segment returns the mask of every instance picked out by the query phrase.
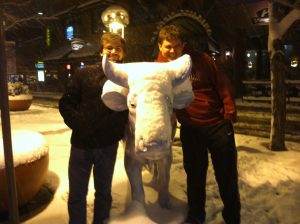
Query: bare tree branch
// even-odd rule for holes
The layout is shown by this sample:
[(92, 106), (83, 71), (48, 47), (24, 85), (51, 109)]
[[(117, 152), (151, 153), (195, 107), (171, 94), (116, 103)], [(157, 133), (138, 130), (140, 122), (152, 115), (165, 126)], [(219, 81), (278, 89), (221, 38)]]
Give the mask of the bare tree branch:
[(9, 31), (13, 29), (28, 26), (39, 24), (43, 25), (48, 21), (54, 20), (58, 20), (58, 17), (54, 15), (45, 16), (37, 15), (33, 9), (35, 6), (32, 4), (36, 3), (32, 0), (25, 0), (21, 2), (8, 2), (4, 3), (4, 10), (5, 24), (5, 28), (4, 26), (5, 31)]
[(5, 2), (4, 6), (7, 7), (18, 7), (27, 6), (32, 3), (32, 0), (28, 0), (26, 1), (21, 3), (17, 2)]
[(280, 28), (280, 31), (281, 35), (284, 35), (285, 33), (291, 26), (296, 20), (300, 20), (300, 9), (294, 9), (292, 10), (283, 18), (279, 24)]
[(18, 18), (11, 14), (5, 14), (5, 18), (6, 24), (9, 24), (18, 19)]
[(271, 2), (276, 2), (281, 4), (282, 5), (295, 9), (300, 8), (300, 0), (297, 0), (294, 4), (290, 4), (290, 3), (284, 0), (271, 0)]
[(56, 17), (47, 17), (35, 16), (31, 16), (33, 17), (21, 18), (13, 20), (13, 22), (9, 24), (9, 25), (5, 27), (5, 31), (7, 31), (13, 28), (22, 26), (23, 24), (28, 22), (33, 21), (41, 23), (42, 21), (57, 20), (59, 19)]
[[(269, 4), (269, 9), (268, 7), (269, 15), (269, 19), (270, 17), (269, 24), (269, 38), (271, 37), (274, 39), (281, 39), (282, 37), (292, 25), (295, 21), (300, 20), (300, 8), (298, 9), (293, 9), (286, 15), (283, 18), (280, 22), (277, 22), (276, 18), (274, 18), (273, 12), (274, 2), (273, 4), (272, 1)], [(269, 41), (269, 49), (272, 49), (272, 46), (270, 45), (273, 42)]]
[(300, 0), (297, 0), (294, 4), (294, 5), (296, 8), (300, 8)]

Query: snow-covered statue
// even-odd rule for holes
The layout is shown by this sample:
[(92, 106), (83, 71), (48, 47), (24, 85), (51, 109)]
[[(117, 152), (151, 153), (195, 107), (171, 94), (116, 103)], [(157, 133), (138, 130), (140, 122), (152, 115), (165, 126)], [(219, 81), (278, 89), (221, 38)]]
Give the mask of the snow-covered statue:
[(125, 135), (126, 146), (125, 147), (125, 167), (131, 187), (131, 193), (132, 199), (144, 204), (145, 198), (142, 180), (142, 171), (143, 165), (154, 164), (156, 174), (153, 178), (157, 178), (158, 199), (162, 208), (169, 208), (170, 204), (169, 197), (169, 189), (170, 169), (172, 161), (172, 153), (171, 148), (176, 129), (176, 120), (173, 114), (173, 108), (178, 109), (184, 108), (187, 104), (191, 103), (194, 97), (191, 85), (188, 77), (191, 70), (191, 61), (190, 56), (185, 55), (171, 62), (164, 63), (152, 62), (143, 62), (119, 64), (108, 61), (105, 54), (102, 63), (104, 72), (110, 81), (106, 82), (103, 89), (102, 98), (105, 104), (113, 110), (121, 111), (129, 108), (129, 123)]

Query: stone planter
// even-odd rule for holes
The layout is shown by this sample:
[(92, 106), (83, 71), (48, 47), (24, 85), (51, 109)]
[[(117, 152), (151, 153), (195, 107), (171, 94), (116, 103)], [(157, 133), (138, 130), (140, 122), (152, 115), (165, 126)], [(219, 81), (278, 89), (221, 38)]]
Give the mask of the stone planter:
[[(15, 173), (16, 186), (18, 203), (19, 207), (25, 204), (31, 200), (38, 192), (45, 181), (46, 177), (47, 177), (49, 160), (48, 145), (43, 135), (39, 133), (32, 131), (21, 130), (12, 132), (12, 140), (14, 161)], [(3, 150), (2, 145), (0, 148), (0, 196), (0, 212), (4, 212), (8, 211), (8, 197), (6, 175)]]
[(21, 111), (28, 110), (32, 103), (33, 96), (29, 94), (20, 94), (22, 95), (9, 96), (9, 107), (10, 111)]

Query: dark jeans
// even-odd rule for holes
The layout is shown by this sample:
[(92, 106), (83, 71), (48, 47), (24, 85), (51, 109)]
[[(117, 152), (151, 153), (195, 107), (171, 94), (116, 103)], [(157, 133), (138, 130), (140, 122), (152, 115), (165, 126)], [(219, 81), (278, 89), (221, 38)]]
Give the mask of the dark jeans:
[(88, 191), (88, 185), (92, 168), (93, 168), (94, 185), (95, 191), (93, 224), (102, 224), (104, 220), (108, 218), (112, 202), (111, 192), (112, 180), (118, 145), (118, 143), (104, 148), (90, 149), (86, 150), (73, 147), (72, 145), (69, 163), (69, 196), (68, 201), (69, 223), (72, 224), (87, 224), (86, 204), (87, 205), (86, 199)]
[(226, 224), (236, 224), (240, 223), (240, 209), (241, 207), (238, 186), (237, 153), (235, 143), (233, 126), (231, 122), (226, 120), (220, 124), (210, 127), (200, 128), (196, 128), (181, 126), (180, 136), (182, 143), (184, 166), (187, 176), (187, 192), (189, 211), (189, 215), (197, 217), (202, 221), (204, 221), (206, 216), (205, 209), (206, 191), (205, 193), (207, 172), (208, 166), (208, 151), (210, 152), (213, 166), (220, 194), (224, 207), (222, 214)]

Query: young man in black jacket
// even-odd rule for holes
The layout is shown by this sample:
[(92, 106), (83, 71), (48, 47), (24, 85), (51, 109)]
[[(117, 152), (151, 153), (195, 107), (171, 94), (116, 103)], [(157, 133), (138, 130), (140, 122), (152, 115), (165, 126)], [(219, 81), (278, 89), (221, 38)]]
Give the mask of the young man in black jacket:
[[(114, 168), (119, 140), (123, 137), (124, 130), (128, 119), (128, 111), (116, 112), (111, 110), (105, 106), (101, 99), (102, 89), (105, 82), (107, 80), (103, 72), (101, 65), (93, 65), (77, 70), (68, 85), (66, 91), (59, 102), (59, 110), (67, 126), (72, 129), (71, 142), (71, 149), (68, 172), (69, 176), (69, 195), (68, 202), (69, 224), (84, 224), (87, 222), (86, 207), (86, 199), (88, 191), (88, 186), (91, 172), (93, 169), (94, 185), (95, 191), (93, 224), (101, 224), (108, 218), (112, 202), (111, 190)], [(122, 62), (125, 55), (125, 41), (119, 35), (112, 33), (104, 33), (100, 42), (100, 49), (101, 55), (107, 54), (110, 61), (117, 62)]]

